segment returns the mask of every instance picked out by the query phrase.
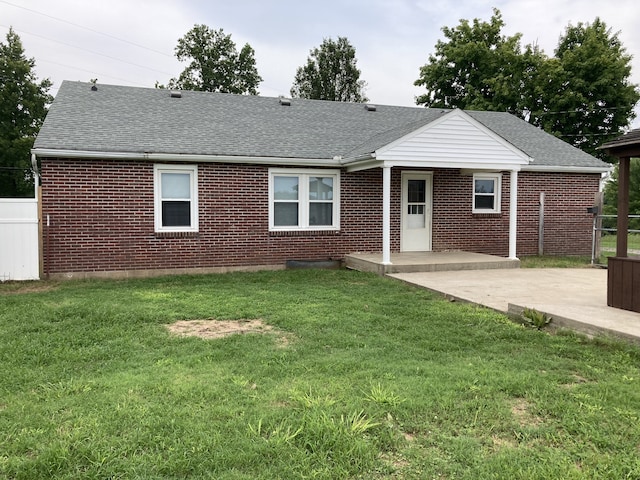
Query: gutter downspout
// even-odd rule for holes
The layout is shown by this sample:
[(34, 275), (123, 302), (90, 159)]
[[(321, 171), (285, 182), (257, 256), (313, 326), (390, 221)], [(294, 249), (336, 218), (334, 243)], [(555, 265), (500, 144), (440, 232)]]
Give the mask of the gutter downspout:
[(32, 171), (34, 175), (34, 186), (35, 190), (34, 193), (34, 197), (37, 198), (38, 187), (40, 186), (40, 176), (37, 164), (37, 158), (35, 153), (31, 153), (31, 159)]

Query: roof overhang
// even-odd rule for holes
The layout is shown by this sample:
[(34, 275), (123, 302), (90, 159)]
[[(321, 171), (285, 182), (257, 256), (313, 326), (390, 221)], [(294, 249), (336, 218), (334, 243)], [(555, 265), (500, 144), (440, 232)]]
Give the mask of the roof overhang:
[(378, 159), (373, 155), (367, 159), (353, 160), (344, 164), (348, 172), (353, 172), (375, 168), (390, 167), (418, 168), (439, 169), (448, 168), (475, 171), (519, 171), (524, 169), (522, 165), (518, 164), (492, 163), (482, 162), (484, 163), (458, 161), (454, 163), (448, 163), (444, 161), (430, 160), (432, 161), (408, 160), (388, 160)]
[(573, 173), (602, 174), (610, 172), (613, 170), (613, 166), (605, 167), (592, 167), (570, 166), (558, 166), (536, 165), (530, 164), (522, 168), (522, 172), (531, 172), (554, 173)]
[(135, 152), (115, 152), (49, 149), (34, 148), (30, 152), (38, 158), (61, 158), (72, 159), (76, 158), (91, 159), (126, 160), (131, 160), (155, 162), (205, 163), (224, 163), (247, 164), (279, 165), (286, 166), (340, 167), (342, 163), (340, 157), (328, 158), (306, 158), (272, 157), (240, 156), (183, 154), (167, 153)]

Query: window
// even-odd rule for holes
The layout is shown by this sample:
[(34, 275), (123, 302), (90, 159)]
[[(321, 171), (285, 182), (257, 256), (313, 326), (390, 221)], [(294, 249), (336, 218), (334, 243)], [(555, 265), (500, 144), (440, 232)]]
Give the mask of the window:
[(155, 214), (155, 231), (160, 232), (198, 232), (197, 176), (197, 166), (167, 165), (154, 165)]
[(309, 170), (271, 169), (269, 179), (269, 220), (270, 230), (339, 230), (339, 172), (335, 170)]
[(501, 209), (501, 202), (500, 198), (501, 186), (501, 174), (474, 174), (473, 179), (474, 188), (473, 195), (473, 213), (500, 213)]

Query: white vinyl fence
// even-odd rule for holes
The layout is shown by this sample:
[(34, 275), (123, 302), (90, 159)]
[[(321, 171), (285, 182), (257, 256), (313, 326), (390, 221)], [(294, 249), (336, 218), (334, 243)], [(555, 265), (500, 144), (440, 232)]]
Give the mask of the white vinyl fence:
[(0, 199), (0, 281), (15, 280), (32, 280), (39, 279), (39, 244), (38, 221), (38, 204), (37, 199)]

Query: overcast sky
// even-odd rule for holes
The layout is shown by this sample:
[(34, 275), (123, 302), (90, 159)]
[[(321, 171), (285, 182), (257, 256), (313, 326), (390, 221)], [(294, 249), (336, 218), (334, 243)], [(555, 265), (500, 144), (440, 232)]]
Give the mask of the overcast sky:
[(501, 11), (506, 25), (503, 34), (523, 33), (522, 44), (537, 43), (550, 57), (567, 25), (591, 22), (598, 16), (618, 35), (633, 58), (632, 82), (640, 85), (640, 2), (636, 0), (491, 0), (110, 0), (0, 0), (0, 30), (3, 44), (10, 25), (21, 38), (27, 57), (36, 59), (36, 76), (54, 81), (51, 93), (55, 95), (63, 79), (87, 81), (96, 77), (99, 83), (150, 87), (178, 76), (185, 66), (173, 56), (177, 40), (196, 24), (205, 24), (214, 29), (223, 28), (240, 48), (247, 42), (254, 48), (258, 70), (263, 79), (258, 91), (264, 96), (288, 95), (297, 68), (305, 63), (311, 49), (320, 45), (324, 38), (346, 36), (355, 48), (362, 79), (368, 83), (366, 93), (372, 103), (414, 106), (416, 96), (424, 92), (413, 85), (438, 40), (443, 38), (441, 27), (456, 27), (461, 19), (490, 20), (494, 6)]

